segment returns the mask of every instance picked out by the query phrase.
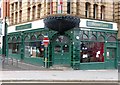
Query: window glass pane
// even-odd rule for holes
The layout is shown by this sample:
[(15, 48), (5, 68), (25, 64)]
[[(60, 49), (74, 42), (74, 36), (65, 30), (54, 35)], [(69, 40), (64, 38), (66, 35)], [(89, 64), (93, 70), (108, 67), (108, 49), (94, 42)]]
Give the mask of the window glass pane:
[(32, 35), (31, 40), (35, 41), (33, 40), (36, 40), (36, 38), (37, 37), (33, 36)]
[(44, 46), (42, 42), (40, 41), (41, 42), (37, 42), (36, 45), (36, 56), (39, 57), (44, 57)]
[(92, 35), (90, 38), (90, 40), (94, 40), (95, 41), (96, 40), (96, 36)]
[(88, 36), (84, 34), (83, 35), (83, 40), (88, 40)]
[(56, 53), (61, 52), (61, 46), (57, 45), (56, 45), (54, 49), (55, 54)]
[(30, 43), (26, 42), (25, 45), (25, 57), (44, 57), (44, 46), (41, 41), (39, 42), (28, 42)]
[(68, 45), (64, 45), (63, 48), (64, 53), (65, 52), (69, 52), (69, 46)]
[(104, 62), (104, 43), (98, 42), (82, 42), (81, 45), (81, 49), (80, 54), (81, 52), (80, 58), (81, 56), (81, 61), (82, 63), (87, 62)]
[(38, 40), (42, 40), (41, 41), (43, 40), (43, 36), (41, 34), (38, 38)]
[(31, 53), (32, 55), (31, 50), (30, 43), (25, 43), (25, 57), (31, 57)]
[(10, 39), (9, 37), (8, 42), (12, 42), (11, 37)]
[(29, 39), (29, 37), (25, 37), (25, 41), (28, 41)]
[(20, 43), (12, 43), (12, 52), (13, 54), (17, 54), (20, 53)]
[(17, 40), (19, 43), (21, 40), (21, 38), (19, 36)]
[(115, 51), (117, 51), (113, 48), (107, 48), (107, 54), (106, 52), (107, 58), (108, 59), (114, 59), (115, 57)]
[(10, 52), (7, 53), (12, 54), (12, 43), (8, 43), (8, 49), (9, 47), (8, 51)]
[(110, 36), (107, 41), (110, 42), (115, 42), (116, 41), (115, 37), (111, 36)]
[(70, 7), (71, 9), (70, 5), (70, 1), (68, 0), (67, 5), (67, 13), (70, 14)]
[(56, 42), (63, 43), (69, 43), (69, 39), (65, 36), (61, 36), (63, 35), (59, 36), (56, 38), (55, 39)]
[(98, 39), (98, 41), (103, 42), (104, 42), (104, 38), (101, 36), (99, 36)]
[(14, 39), (11, 41), (16, 42), (17, 41), (16, 38), (12, 38)]

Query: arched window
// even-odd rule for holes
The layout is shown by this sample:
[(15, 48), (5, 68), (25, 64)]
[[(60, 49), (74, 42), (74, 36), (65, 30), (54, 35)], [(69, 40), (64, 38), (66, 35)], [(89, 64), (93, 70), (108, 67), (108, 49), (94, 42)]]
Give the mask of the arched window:
[(53, 14), (53, 0), (50, 0), (50, 14)]
[(38, 38), (38, 40), (43, 41), (43, 35), (39, 35)]
[(70, 4), (70, 0), (68, 0), (67, 3), (67, 13), (70, 14), (71, 5)]
[(31, 38), (32, 41), (35, 41), (36, 39), (37, 38), (33, 35)]
[(97, 19), (98, 15), (98, 6), (99, 5), (95, 4), (93, 6), (93, 18)]
[(97, 39), (95, 35), (92, 35), (90, 38), (91, 41), (96, 41)]
[(12, 54), (18, 54), (20, 51), (19, 47), (20, 45), (17, 39), (18, 38), (13, 37), (13, 40), (12, 38), (13, 43), (11, 43), (12, 45)]
[(101, 8), (101, 18), (102, 20), (105, 19), (105, 6), (102, 5)]
[(12, 40), (9, 36), (8, 41), (8, 42), (12, 42)]
[(60, 45), (56, 45), (54, 49), (54, 52), (57, 53), (61, 51), (61, 46)]
[(18, 18), (18, 12), (16, 12), (15, 15), (15, 23), (18, 23), (18, 20), (17, 22)]
[(20, 42), (21, 40), (21, 38), (19, 36), (17, 39), (17, 42)]
[(59, 14), (62, 13), (63, 9), (62, 11), (63, 7), (62, 4), (63, 6), (63, 0), (58, 0), (57, 11)]
[(85, 4), (85, 17), (88, 18), (90, 17), (90, 4), (91, 3), (87, 2)]
[(25, 42), (29, 41), (29, 37), (27, 35), (24, 40), (25, 40)]
[(19, 22), (22, 22), (22, 10), (20, 10), (19, 13)]
[(27, 19), (29, 22), (30, 18), (30, 12), (31, 8), (29, 7), (27, 10)]
[(10, 36), (8, 39), (8, 54), (12, 54), (12, 40)]
[(14, 36), (12, 40), (15, 44), (17, 40)]
[(112, 36), (111, 36), (109, 37), (108, 37), (107, 41), (110, 42), (116, 42), (116, 38)]
[(85, 34), (83, 34), (82, 39), (83, 40), (88, 40), (88, 36)]
[(99, 36), (98, 39), (99, 42), (104, 42), (104, 37), (103, 36)]
[(63, 47), (63, 51), (65, 52), (69, 52), (69, 45), (65, 44)]
[(37, 12), (37, 18), (40, 18), (41, 10), (41, 4), (38, 4), (38, 8), (37, 10), (38, 14)]
[(59, 36), (57, 36), (54, 40), (55, 42), (64, 43), (69, 43), (69, 38), (65, 36), (61, 35)]
[(14, 24), (14, 13), (12, 13), (11, 16), (11, 24)]
[(36, 13), (36, 6), (33, 6), (32, 9), (32, 19), (33, 19), (37, 18), (35, 17)]

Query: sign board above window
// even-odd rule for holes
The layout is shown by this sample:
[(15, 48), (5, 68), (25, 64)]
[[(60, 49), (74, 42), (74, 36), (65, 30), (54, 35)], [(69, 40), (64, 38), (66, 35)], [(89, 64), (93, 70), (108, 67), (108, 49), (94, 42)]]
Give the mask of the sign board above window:
[(113, 29), (113, 24), (100, 22), (88, 21), (86, 21), (86, 25), (89, 27), (91, 27), (104, 28)]
[(30, 28), (32, 28), (32, 24), (30, 23), (28, 24), (27, 24), (16, 26), (16, 30), (22, 30)]

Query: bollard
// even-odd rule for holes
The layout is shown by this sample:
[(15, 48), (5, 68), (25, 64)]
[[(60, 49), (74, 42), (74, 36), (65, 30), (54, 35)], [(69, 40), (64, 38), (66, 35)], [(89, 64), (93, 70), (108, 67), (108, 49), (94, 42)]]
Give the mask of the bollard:
[(11, 65), (13, 65), (13, 58), (11, 58)]
[(45, 58), (45, 68), (47, 68), (47, 58)]
[(2, 55), (2, 68), (4, 68), (5, 59), (5, 55)]

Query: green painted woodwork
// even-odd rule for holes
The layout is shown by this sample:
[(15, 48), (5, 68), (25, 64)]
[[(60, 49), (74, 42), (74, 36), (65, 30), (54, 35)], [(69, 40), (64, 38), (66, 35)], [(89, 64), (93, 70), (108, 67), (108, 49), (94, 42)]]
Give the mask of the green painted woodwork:
[(110, 47), (117, 47), (117, 43), (115, 42), (109, 42), (105, 44), (107, 45), (105, 46)]
[[(70, 66), (71, 64), (71, 46), (70, 42), (64, 43), (58, 42), (60, 41), (56, 42), (53, 38), (52, 49), (52, 56), (53, 64), (56, 65), (61, 65)], [(67, 45), (68, 49), (65, 53), (65, 50), (63, 50), (65, 45), (66, 47)], [(55, 49), (57, 49), (58, 47), (59, 51), (55, 51)], [(61, 35), (64, 36), (66, 35)], [(58, 36), (59, 36), (59, 35), (58, 34)], [(69, 38), (68, 37), (68, 39), (69, 39)]]
[(116, 67), (115, 64), (116, 60), (115, 62), (117, 56), (116, 55), (116, 48), (107, 47), (106, 50), (106, 55), (105, 64), (106, 66), (104, 67), (109, 68), (115, 68)]
[(44, 58), (30, 58), (24, 57), (24, 60), (23, 61), (30, 64), (37, 65), (44, 66)]
[(89, 27), (94, 27), (101, 28), (105, 28), (112, 29), (113, 28), (113, 24), (106, 23), (100, 22), (88, 21), (87, 20), (86, 25)]
[[(63, 65), (70, 65), (74, 68), (72, 69), (105, 69), (116, 68), (117, 64), (117, 56), (119, 55), (118, 46), (117, 42), (106, 42), (109, 36), (107, 35), (115, 35), (116, 38), (117, 34), (117, 31), (105, 30), (92, 29), (89, 31), (83, 30), (79, 30), (81, 29), (76, 28), (66, 31), (63, 35), (67, 36), (69, 38), (70, 42), (66, 44), (70, 45), (69, 46), (69, 52), (67, 53), (62, 53), (62, 51), (59, 53), (55, 53), (54, 50), (55, 45), (60, 45), (60, 49), (63, 49), (64, 44), (58, 43), (57, 43), (53, 41), (55, 37), (59, 36), (60, 34), (55, 31), (47, 29), (42, 28), (38, 28), (40, 29), (29, 30), (21, 32), (16, 32), (8, 34), (8, 40), (9, 38), (12, 39), (13, 37), (18, 38), (20, 35), (21, 39), (21, 43), (20, 50), (21, 50), (19, 55), (13, 54), (11, 54), (7, 57), (12, 57), (14, 58), (23, 60), (25, 62), (37, 65), (41, 65), (44, 66), (44, 64), (45, 58), (29, 58), (24, 56), (24, 51), (25, 43), (24, 43), (26, 35), (27, 36), (29, 36), (29, 39), (27, 42), (33, 42), (30, 39), (33, 35), (38, 39), (38, 37), (40, 34), (45, 35), (47, 34), (50, 40), (50, 42), (46, 52), (47, 56), (47, 67), (49, 67), (56, 64)], [(99, 36), (102, 36), (104, 41), (103, 42), (105, 43), (104, 46), (105, 58), (105, 62), (96, 62), (84, 63), (80, 63), (80, 43), (81, 41), (92, 42), (101, 42), (99, 39)], [(116, 50), (116, 55), (114, 60), (107, 60), (106, 55), (107, 48), (115, 48)], [(86, 34), (88, 36), (88, 40), (85, 40), (77, 39), (76, 36), (79, 36), (79, 38), (84, 34)], [(96, 40), (90, 40), (91, 34), (94, 34), (96, 38)]]
[(9, 59), (10, 58), (12, 58), (16, 59), (21, 60), (21, 54), (8, 54)]
[(80, 66), (80, 39), (78, 39), (75, 37), (80, 35), (79, 34), (80, 30), (78, 28), (74, 28), (76, 29), (73, 29), (73, 60), (72, 65), (73, 63), (72, 67), (73, 65), (73, 69), (78, 70)]
[(118, 52), (117, 56), (118, 54), (117, 62), (117, 66), (119, 70), (120, 68), (120, 38), (118, 41), (118, 49), (117, 54)]
[(32, 28), (32, 23), (28, 23), (30, 24), (27, 24), (16, 26), (16, 30), (22, 30)]
[(81, 63), (80, 66), (80, 70), (89, 70), (90, 69), (94, 70), (97, 69), (95, 70), (100, 69), (105, 69), (105, 63), (97, 62), (92, 62), (90, 63)]

